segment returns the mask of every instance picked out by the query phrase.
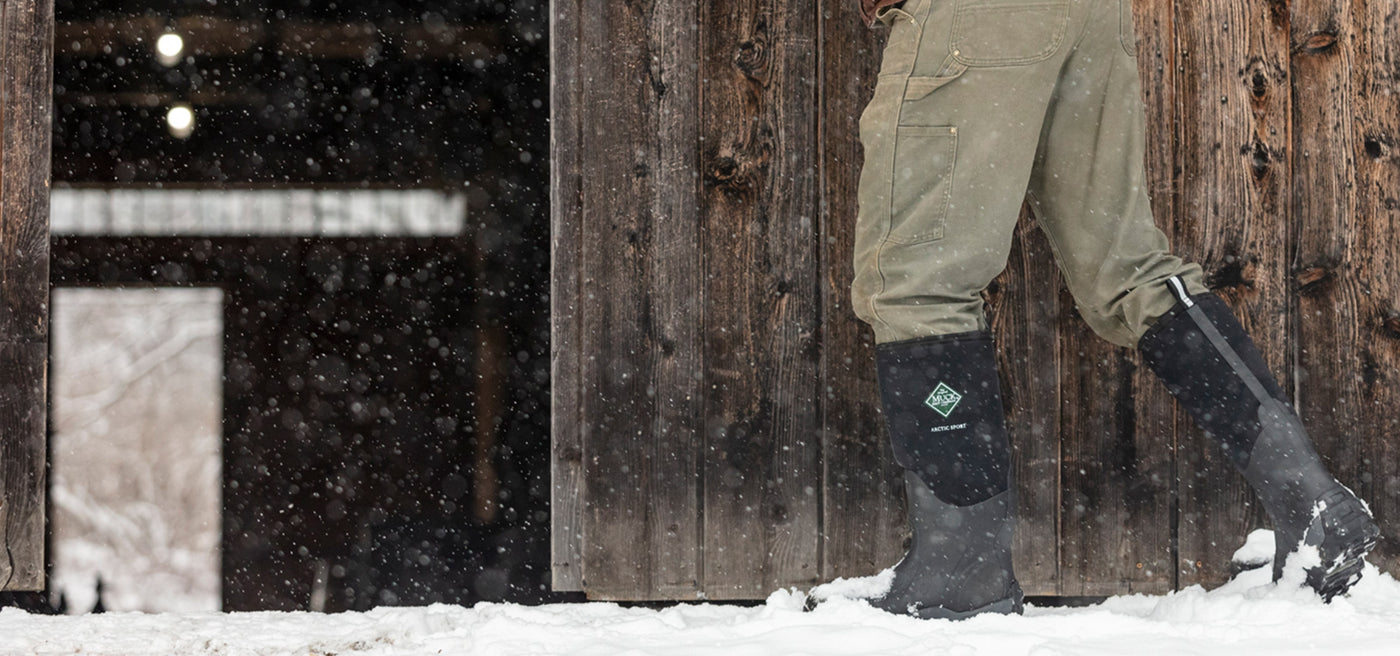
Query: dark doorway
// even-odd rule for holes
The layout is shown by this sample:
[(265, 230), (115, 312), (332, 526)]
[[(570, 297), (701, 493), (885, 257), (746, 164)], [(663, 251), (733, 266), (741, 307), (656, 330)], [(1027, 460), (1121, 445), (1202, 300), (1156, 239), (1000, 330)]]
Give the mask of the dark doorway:
[(55, 206), (74, 213), (54, 237), (52, 280), (57, 287), (215, 286), (224, 293), (221, 601), (225, 609), (361, 609), (381, 604), (468, 603), (483, 599), (535, 602), (560, 599), (548, 591), (548, 390), (547, 65), (545, 3), (507, 2), (97, 2), (57, 2), (54, 150)]

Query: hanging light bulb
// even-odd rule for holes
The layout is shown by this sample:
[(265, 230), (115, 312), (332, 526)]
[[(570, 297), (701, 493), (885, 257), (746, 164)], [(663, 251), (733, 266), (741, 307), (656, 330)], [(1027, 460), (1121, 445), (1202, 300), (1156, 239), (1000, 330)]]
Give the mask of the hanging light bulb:
[(185, 48), (184, 40), (181, 36), (172, 32), (167, 32), (159, 37), (156, 42), (156, 52), (158, 61), (164, 66), (173, 66), (179, 62)]
[(195, 117), (192, 108), (185, 104), (176, 104), (169, 108), (166, 117), (168, 130), (174, 136), (181, 139), (189, 137), (194, 129)]

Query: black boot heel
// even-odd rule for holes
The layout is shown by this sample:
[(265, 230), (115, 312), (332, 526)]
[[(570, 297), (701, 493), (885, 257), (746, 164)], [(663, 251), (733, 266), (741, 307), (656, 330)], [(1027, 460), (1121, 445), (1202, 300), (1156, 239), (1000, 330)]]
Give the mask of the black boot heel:
[[(1361, 577), (1365, 557), (1379, 542), (1380, 532), (1370, 513), (1354, 495), (1340, 486), (1318, 501), (1322, 508), (1316, 519), (1303, 540), (1304, 544), (1316, 544), (1322, 564), (1307, 570), (1307, 584), (1314, 589), (1327, 601), (1349, 590)], [(1281, 553), (1275, 557), (1286, 557), (1287, 553)], [(1320, 538), (1313, 536), (1315, 532), (1321, 533)]]

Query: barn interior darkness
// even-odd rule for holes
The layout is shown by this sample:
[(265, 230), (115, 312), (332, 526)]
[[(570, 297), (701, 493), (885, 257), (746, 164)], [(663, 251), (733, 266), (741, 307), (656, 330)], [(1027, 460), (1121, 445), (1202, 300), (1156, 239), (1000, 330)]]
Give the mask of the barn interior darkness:
[[(466, 198), (461, 229), (437, 234), (241, 234), (235, 231), (54, 234), (51, 281), (57, 287), (204, 286), (224, 290), (222, 606), (225, 610), (365, 609), (376, 605), (561, 600), (548, 590), (548, 105), (547, 2), (447, 2), (362, 0), (56, 0), (53, 160), (54, 190), (434, 190)], [(182, 36), (182, 50), (161, 54), (155, 43), (166, 32)], [(192, 125), (177, 124), (174, 108), (186, 108)]]

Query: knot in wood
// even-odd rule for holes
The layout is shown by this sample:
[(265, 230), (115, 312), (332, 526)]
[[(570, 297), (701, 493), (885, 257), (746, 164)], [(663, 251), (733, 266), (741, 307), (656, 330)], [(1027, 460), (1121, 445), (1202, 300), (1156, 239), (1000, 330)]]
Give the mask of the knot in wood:
[(1252, 173), (1256, 180), (1261, 180), (1269, 174), (1274, 155), (1269, 147), (1261, 141), (1257, 139), (1242, 148), (1242, 154), (1249, 158), (1249, 165)]
[(1338, 40), (1338, 37), (1335, 31), (1318, 31), (1308, 34), (1300, 45), (1299, 49), (1308, 54), (1320, 54), (1328, 52), (1334, 49)]
[(1251, 93), (1256, 100), (1262, 100), (1267, 96), (1269, 88), (1267, 78), (1261, 70), (1255, 70), (1251, 78), (1250, 83)]
[(648, 70), (647, 78), (654, 96), (654, 100), (659, 100), (665, 96), (669, 88), (664, 79), (664, 73), (659, 64), (654, 61)]
[(1385, 157), (1394, 143), (1393, 139), (1383, 135), (1376, 135), (1372, 134), (1365, 137), (1363, 144), (1363, 149), (1367, 157), (1378, 160)]
[(705, 181), (707, 185), (731, 192), (740, 191), (749, 186), (748, 176), (745, 170), (745, 166), (737, 159), (731, 156), (721, 156), (716, 158), (708, 169)]
[(1386, 312), (1382, 322), (1382, 331), (1385, 336), (1394, 339), (1400, 339), (1400, 311), (1391, 310)]
[(1332, 273), (1330, 268), (1326, 266), (1316, 265), (1305, 268), (1296, 275), (1295, 279), (1298, 284), (1298, 289), (1300, 293), (1312, 293), (1320, 290), (1324, 283), (1331, 278)]
[(1227, 256), (1225, 263), (1213, 268), (1207, 274), (1206, 279), (1207, 287), (1213, 290), (1221, 290), (1233, 288), (1254, 288), (1256, 273), (1256, 262), (1240, 256)]
[(1286, 82), (1289, 78), (1289, 72), (1267, 61), (1263, 57), (1251, 57), (1246, 66), (1239, 71), (1241, 79), (1249, 94), (1248, 99), (1256, 112), (1262, 114), (1268, 112), (1267, 104), (1271, 97), (1271, 90), (1277, 86), (1286, 86)]
[(761, 79), (767, 68), (769, 52), (766, 35), (758, 34), (752, 38), (740, 43), (734, 58), (734, 66), (750, 79)]
[(736, 176), (739, 168), (737, 161), (731, 157), (721, 157), (716, 159), (711, 169), (711, 177), (717, 181), (725, 181), (731, 179)]
[(1291, 13), (1288, 0), (1267, 0), (1270, 22), (1277, 27), (1286, 29), (1289, 24)]

